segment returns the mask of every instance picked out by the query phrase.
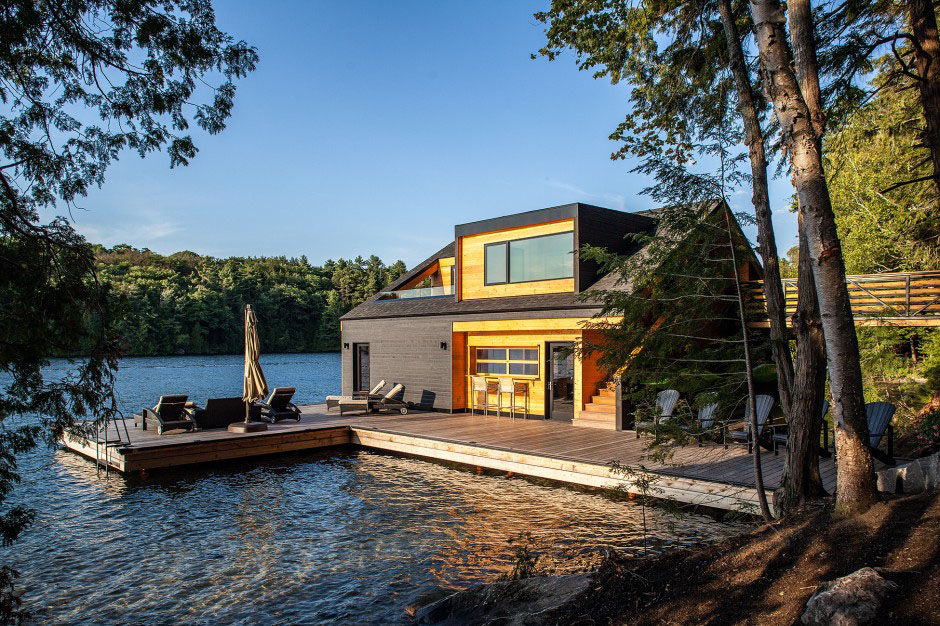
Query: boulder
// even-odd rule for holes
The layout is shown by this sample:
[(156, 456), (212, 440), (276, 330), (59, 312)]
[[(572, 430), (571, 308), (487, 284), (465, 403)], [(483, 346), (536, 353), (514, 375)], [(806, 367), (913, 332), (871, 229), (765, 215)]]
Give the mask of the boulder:
[(455, 593), (418, 609), (414, 612), (414, 621), (421, 624), (458, 625), (464, 624), (532, 626), (544, 623), (544, 616), (589, 588), (591, 574), (570, 574), (561, 576), (535, 577), (510, 581), (502, 581), (478, 586)]
[(929, 456), (916, 459), (902, 466), (884, 469), (877, 472), (877, 482), (879, 491), (894, 493), (902, 493), (910, 495), (940, 487), (940, 452)]
[(897, 588), (897, 584), (885, 579), (875, 568), (865, 567), (844, 577), (820, 584), (807, 603), (806, 608), (801, 618), (803, 624), (810, 626), (859, 626), (872, 623), (884, 599)]

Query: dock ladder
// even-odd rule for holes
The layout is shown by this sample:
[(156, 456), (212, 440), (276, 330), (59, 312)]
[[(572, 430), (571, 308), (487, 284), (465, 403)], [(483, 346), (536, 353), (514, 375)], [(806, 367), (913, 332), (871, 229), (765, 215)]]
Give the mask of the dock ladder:
[(100, 474), (101, 466), (105, 469), (106, 477), (110, 474), (112, 450), (130, 444), (130, 437), (125, 418), (113, 415), (109, 415), (104, 421), (95, 421), (93, 425), (94, 433), (96, 472)]

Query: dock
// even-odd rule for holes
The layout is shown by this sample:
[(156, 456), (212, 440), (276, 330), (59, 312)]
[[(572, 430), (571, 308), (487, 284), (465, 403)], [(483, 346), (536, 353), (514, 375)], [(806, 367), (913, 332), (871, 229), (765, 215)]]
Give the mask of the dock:
[[(132, 420), (126, 421), (131, 443), (109, 447), (66, 434), (63, 443), (67, 449), (107, 464), (109, 468), (125, 473), (331, 447), (353, 446), (454, 463), (597, 488), (622, 487), (637, 494), (635, 479), (611, 474), (612, 461), (653, 478), (651, 495), (694, 505), (756, 513), (757, 493), (753, 478), (753, 461), (744, 445), (725, 446), (710, 443), (679, 448), (667, 465), (648, 461), (644, 439), (637, 439), (635, 431), (612, 431), (573, 426), (563, 422), (465, 414), (411, 412), (407, 415), (361, 414), (340, 416), (336, 410), (328, 411), (325, 405), (304, 405), (301, 421), (288, 420), (269, 425), (265, 432), (236, 434), (223, 429), (161, 435), (135, 428)], [(762, 452), (763, 475), (768, 495), (780, 484), (785, 456)], [(832, 459), (820, 459), (823, 481), (830, 492), (835, 486), (835, 467)], [(118, 439), (112, 425), (108, 439)]]

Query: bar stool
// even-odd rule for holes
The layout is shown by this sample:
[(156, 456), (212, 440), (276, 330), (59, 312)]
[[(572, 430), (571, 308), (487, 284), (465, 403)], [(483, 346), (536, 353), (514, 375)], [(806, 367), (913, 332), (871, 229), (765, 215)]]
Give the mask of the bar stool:
[(496, 383), (487, 381), (483, 376), (471, 376), (471, 414), (475, 414), (475, 410), (479, 405), (477, 401), (479, 394), (483, 394), (482, 406), (484, 411), (484, 415), (488, 415), (488, 408), (494, 408), (498, 410), (498, 403), (490, 403), (489, 398), (490, 392), (495, 393), (497, 389)]
[(515, 419), (515, 411), (517, 407), (516, 400), (516, 396), (523, 396), (523, 401), (522, 406), (524, 420), (527, 416), (528, 390), (528, 384), (516, 382), (511, 378), (500, 378), (498, 381), (498, 389), (497, 393), (498, 403), (498, 414), (502, 415), (502, 406), (504, 395), (508, 395), (510, 414), (511, 418)]

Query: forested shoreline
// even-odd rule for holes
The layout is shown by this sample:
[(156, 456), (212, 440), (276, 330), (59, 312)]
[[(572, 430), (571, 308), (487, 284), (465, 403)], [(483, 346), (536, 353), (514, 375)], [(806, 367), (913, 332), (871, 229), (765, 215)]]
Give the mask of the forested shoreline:
[(242, 319), (244, 305), (251, 303), (258, 314), (261, 343), (265, 352), (313, 352), (340, 350), (340, 316), (405, 272), (406, 268), (402, 260), (387, 265), (377, 257), (329, 260), (321, 266), (312, 265), (306, 258), (266, 257), (235, 257), (221, 259), (184, 251), (167, 256), (125, 245), (107, 248), (96, 244), (95, 251), (99, 281), (107, 288), (119, 314), (116, 324), (125, 356), (232, 354), (243, 350)]

